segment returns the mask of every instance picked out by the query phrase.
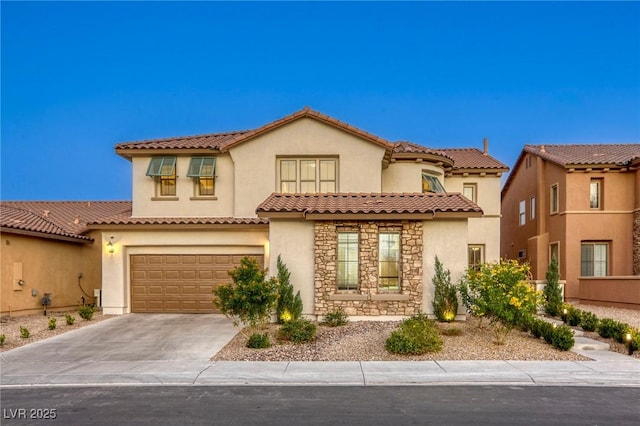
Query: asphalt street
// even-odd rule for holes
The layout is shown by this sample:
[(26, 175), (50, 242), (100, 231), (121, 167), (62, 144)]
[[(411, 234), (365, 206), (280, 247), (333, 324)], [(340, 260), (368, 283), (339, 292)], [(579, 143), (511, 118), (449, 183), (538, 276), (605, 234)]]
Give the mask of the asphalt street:
[(251, 425), (348, 425), (527, 425), (534, 424), (555, 425), (637, 425), (640, 418), (640, 387), (481, 386), (356, 386), (258, 386), (231, 387), (193, 386), (133, 386), (123, 387), (48, 387), (8, 388), (2, 390), (2, 425), (44, 424), (89, 425)]

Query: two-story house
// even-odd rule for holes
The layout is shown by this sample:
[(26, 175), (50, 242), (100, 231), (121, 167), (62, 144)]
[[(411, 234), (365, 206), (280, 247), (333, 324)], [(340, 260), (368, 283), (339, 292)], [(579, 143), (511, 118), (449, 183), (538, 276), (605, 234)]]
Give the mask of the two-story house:
[(134, 312), (212, 312), (211, 291), (216, 284), (229, 281), (227, 273), (244, 256), (254, 256), (273, 272), (278, 255), (287, 263), (294, 287), (302, 293), (305, 315), (319, 317), (340, 306), (353, 316), (387, 316), (410, 315), (420, 311), (431, 312), (432, 282), (436, 254), (457, 280), (470, 265), (499, 259), (500, 207), (500, 177), (509, 168), (489, 155), (486, 149), (431, 149), (406, 142), (394, 143), (307, 108), (253, 130), (171, 138), (118, 144), (115, 153), (132, 162), (133, 196), (131, 212), (93, 223), (90, 228), (102, 231), (102, 306), (107, 315)]
[(534, 280), (544, 280), (552, 255), (558, 259), (561, 279), (566, 280), (565, 293), (566, 300), (631, 307), (640, 305), (640, 281), (634, 275), (640, 275), (640, 150), (640, 144), (595, 144), (591, 145), (525, 145), (502, 191), (502, 210), (501, 253), (503, 257), (530, 262)]

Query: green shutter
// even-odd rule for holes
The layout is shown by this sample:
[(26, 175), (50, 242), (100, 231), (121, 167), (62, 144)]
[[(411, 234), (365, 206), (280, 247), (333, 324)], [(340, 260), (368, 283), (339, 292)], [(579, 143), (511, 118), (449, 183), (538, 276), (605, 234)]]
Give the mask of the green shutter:
[(191, 160), (187, 177), (213, 177), (215, 172), (215, 157), (192, 157)]
[(154, 157), (151, 161), (147, 170), (146, 175), (151, 177), (164, 176), (170, 176), (174, 174), (175, 170), (176, 157)]

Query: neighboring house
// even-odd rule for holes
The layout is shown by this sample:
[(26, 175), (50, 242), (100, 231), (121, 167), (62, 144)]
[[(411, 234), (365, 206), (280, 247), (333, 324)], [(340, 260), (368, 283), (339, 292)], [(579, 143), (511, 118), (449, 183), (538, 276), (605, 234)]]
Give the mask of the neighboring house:
[(244, 256), (254, 256), (274, 274), (278, 254), (287, 263), (294, 287), (302, 293), (305, 315), (319, 317), (340, 306), (353, 316), (396, 316), (432, 311), (434, 261), (436, 254), (456, 281), (470, 265), (499, 259), (500, 211), (500, 177), (509, 168), (483, 151), (475, 149), (431, 149), (406, 142), (393, 143), (307, 108), (254, 130), (171, 138), (118, 144), (115, 153), (132, 162), (133, 194), (132, 210), (88, 225), (90, 229), (101, 232), (102, 260), (102, 307), (107, 315), (131, 312), (214, 312), (210, 292), (216, 284), (230, 281), (227, 273)]
[(566, 280), (565, 294), (566, 300), (640, 308), (640, 224), (640, 144), (594, 144), (590, 145), (525, 145), (502, 191), (502, 232), (501, 253), (503, 257), (530, 262), (534, 280), (543, 280), (552, 256), (556, 256), (559, 262), (561, 280)]
[(101, 267), (102, 249), (99, 244), (94, 244), (95, 239), (101, 240), (101, 232), (86, 229), (86, 222), (110, 217), (123, 210), (130, 210), (130, 202), (10, 202), (4, 201), (0, 203), (1, 259), (1, 282), (0, 305), (1, 315), (20, 315), (43, 311), (42, 299), (46, 294), (50, 295), (51, 304), (48, 310), (63, 310), (76, 308), (84, 299), (86, 303), (95, 303), (94, 290), (102, 287), (102, 276)]

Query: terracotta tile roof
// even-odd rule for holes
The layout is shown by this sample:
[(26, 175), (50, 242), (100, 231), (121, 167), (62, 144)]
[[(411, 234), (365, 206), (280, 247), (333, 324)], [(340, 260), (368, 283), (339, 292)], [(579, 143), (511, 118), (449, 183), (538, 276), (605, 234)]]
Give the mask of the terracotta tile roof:
[(77, 240), (77, 242), (89, 242), (94, 240), (92, 238), (68, 232), (63, 228), (57, 225), (50, 220), (33, 212), (19, 208), (2, 204), (0, 207), (0, 225), (4, 232), (19, 231), (25, 232), (31, 234), (41, 234), (42, 237), (49, 238), (71, 240)]
[[(87, 224), (113, 216), (122, 212), (131, 210), (131, 201), (1, 201), (0, 206), (26, 211), (51, 223), (62, 229), (70, 235), (75, 235), (80, 236), (88, 231)], [(3, 215), (3, 225), (4, 223), (4, 213)]]
[(435, 150), (430, 148), (406, 141), (398, 141), (393, 144), (393, 154), (423, 154), (441, 156), (453, 160), (453, 158), (441, 150)]
[(235, 140), (239, 136), (248, 133), (249, 130), (238, 131), (219, 133), (167, 138), (120, 143), (115, 146), (115, 150), (134, 150), (157, 149), (215, 149), (220, 150), (228, 143)]
[(280, 212), (284, 213), (325, 214), (347, 213), (352, 214), (408, 214), (442, 212), (482, 213), (481, 207), (459, 194), (431, 193), (335, 193), (313, 194), (287, 194), (273, 193), (257, 207), (257, 213), (267, 213)]
[(223, 217), (131, 217), (130, 213), (116, 216), (97, 222), (90, 224), (93, 227), (99, 228), (100, 226), (111, 225), (266, 225), (269, 223), (267, 219), (259, 218), (245, 218)]
[(553, 162), (562, 166), (573, 165), (606, 165), (627, 166), (636, 159), (640, 157), (640, 144), (565, 144), (563, 145), (557, 144), (555, 145), (524, 145), (524, 151), (537, 155), (546, 160)]
[(505, 171), (509, 170), (508, 166), (489, 155), (486, 155), (481, 151), (475, 148), (444, 148), (436, 150), (442, 152), (453, 159), (454, 163), (453, 170), (464, 169), (499, 169)]

